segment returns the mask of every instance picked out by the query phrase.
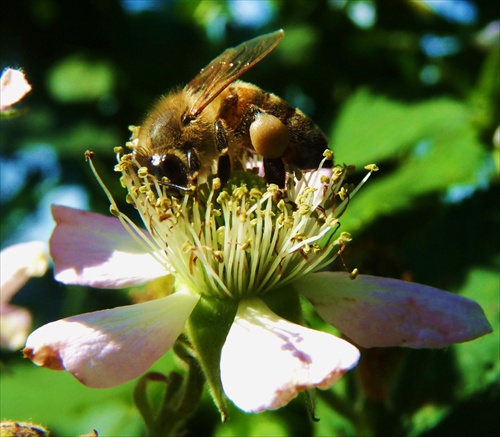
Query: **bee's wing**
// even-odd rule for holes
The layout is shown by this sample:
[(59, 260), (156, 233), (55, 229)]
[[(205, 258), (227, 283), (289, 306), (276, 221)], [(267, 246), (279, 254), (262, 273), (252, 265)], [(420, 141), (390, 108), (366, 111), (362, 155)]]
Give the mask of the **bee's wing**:
[(189, 118), (196, 118), (211, 101), (215, 98), (230, 84), (270, 53), (280, 42), (284, 36), (284, 30), (279, 30), (272, 33), (260, 36), (245, 42), (235, 47), (227, 49), (204, 68), (201, 71), (191, 82), (186, 85), (185, 90), (196, 96), (196, 100), (186, 115)]

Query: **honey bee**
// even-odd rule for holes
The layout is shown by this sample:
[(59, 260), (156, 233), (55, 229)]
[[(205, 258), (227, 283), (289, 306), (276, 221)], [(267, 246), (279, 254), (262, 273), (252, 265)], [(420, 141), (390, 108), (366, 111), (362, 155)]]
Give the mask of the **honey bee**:
[(275, 95), (264, 91), (255, 85), (237, 80), (243, 74), (274, 50), (284, 37), (284, 30), (278, 31), (257, 37), (225, 51), (211, 62), (190, 82), (184, 88), (175, 90), (160, 99), (147, 116), (140, 129), (134, 152), (136, 160), (163, 184), (185, 192), (189, 186), (205, 181), (210, 174), (215, 173), (225, 182), (229, 178), (231, 171), (242, 167), (245, 157), (258, 155), (262, 157), (266, 181), (284, 188), (287, 175), (294, 166), (304, 170), (317, 167), (328, 144), (326, 137), (310, 118)]

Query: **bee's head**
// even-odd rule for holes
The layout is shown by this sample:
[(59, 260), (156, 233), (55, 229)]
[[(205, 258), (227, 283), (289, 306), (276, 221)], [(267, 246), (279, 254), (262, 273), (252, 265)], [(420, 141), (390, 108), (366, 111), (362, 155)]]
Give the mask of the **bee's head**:
[[(136, 153), (135, 157), (140, 165), (148, 168), (148, 172), (158, 180), (161, 184), (170, 185), (174, 187), (183, 187), (187, 189), (191, 184), (195, 184), (200, 170), (200, 161), (196, 152), (188, 144), (184, 150), (180, 149), (176, 149), (163, 153), (158, 153), (146, 154)], [(168, 181), (161, 180), (166, 177)]]
[(149, 159), (149, 161), (146, 165), (150, 174), (156, 177), (160, 182), (164, 176), (169, 180), (170, 183), (180, 186), (187, 187), (191, 179), (187, 164), (183, 159), (175, 154), (167, 153), (165, 154), (153, 154)]

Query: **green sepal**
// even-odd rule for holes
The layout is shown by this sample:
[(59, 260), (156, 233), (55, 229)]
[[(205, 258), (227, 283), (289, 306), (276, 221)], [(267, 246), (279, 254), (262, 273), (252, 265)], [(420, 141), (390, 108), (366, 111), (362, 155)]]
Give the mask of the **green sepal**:
[[(187, 371), (183, 376), (173, 370), (168, 376), (155, 372), (150, 372), (140, 378), (134, 390), (134, 401), (145, 422), (150, 436), (160, 435), (164, 436), (177, 435), (182, 431), (186, 422), (199, 405), (203, 391), (204, 379), (197, 362), (186, 343), (181, 338), (174, 347), (174, 351), (177, 357), (181, 359)], [(163, 397), (160, 402), (152, 396), (149, 389), (151, 385), (160, 383), (165, 386)]]
[(173, 350), (177, 358), (179, 358), (187, 369), (187, 371), (184, 377), (182, 398), (179, 401), (175, 406), (177, 411), (181, 414), (187, 417), (191, 415), (197, 408), (201, 400), (204, 384), (204, 377), (198, 363), (197, 359), (193, 350), (182, 335), (175, 343)]
[(221, 350), (223, 346), (234, 319), (238, 305), (238, 301), (229, 299), (225, 300), (201, 297), (199, 302), (193, 311), (188, 320), (186, 327), (189, 340), (195, 352), (200, 366), (204, 374), (213, 399), (221, 415), (221, 420), (225, 423), (227, 416), (227, 399), (222, 389), (220, 374), (220, 364)]
[(315, 422), (319, 422), (319, 418), (317, 418), (315, 414), (316, 406), (316, 390), (314, 389), (310, 389), (301, 393), (302, 397), (303, 397), (308, 415), (311, 421)]

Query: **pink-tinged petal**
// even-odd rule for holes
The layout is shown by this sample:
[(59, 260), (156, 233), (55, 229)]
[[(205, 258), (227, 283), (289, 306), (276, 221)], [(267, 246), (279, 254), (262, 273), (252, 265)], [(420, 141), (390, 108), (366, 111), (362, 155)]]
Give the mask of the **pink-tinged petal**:
[(187, 291), (180, 291), (170, 296), (149, 302), (79, 315), (47, 324), (33, 332), (27, 339), (24, 355), (38, 365), (56, 370), (67, 370), (85, 385), (94, 388), (105, 388), (118, 385), (142, 375), (156, 361), (170, 349), (182, 331), (188, 317), (200, 297)]
[(313, 304), (321, 317), (340, 330), (359, 345), (366, 347), (404, 346), (414, 348), (441, 348), (453, 343), (467, 342), (493, 331), (481, 308), (476, 302), (454, 294), (426, 286), (394, 279), (360, 275), (352, 281), (347, 273), (335, 273), (323, 272), (309, 275), (293, 284), (294, 288), (301, 291)]
[(5, 304), (0, 304), (0, 347), (6, 349), (14, 351), (22, 348), (30, 331), (31, 325), (31, 315), (28, 310), (17, 306)]
[(23, 72), (19, 70), (9, 68), (4, 70), (0, 78), (0, 111), (5, 110), (20, 100), (31, 90), (31, 86), (28, 82)]
[(48, 258), (46, 246), (44, 243), (38, 241), (23, 243), (10, 246), (0, 252), (0, 303), (9, 302), (12, 297), (31, 277), (38, 276), (43, 276), (48, 267)]
[(332, 335), (314, 330), (286, 321), (275, 314), (258, 298), (241, 301), (237, 313), (222, 350), (220, 367), (223, 390), (236, 406), (247, 412), (258, 412), (280, 408), (296, 397), (299, 392), (315, 387), (323, 389), (327, 389), (337, 382), (344, 373), (355, 366), (359, 359), (359, 352), (354, 346), (343, 340)]
[(125, 229), (117, 218), (61, 206), (52, 206), (52, 213), (56, 222), (56, 226), (50, 240), (50, 251), (54, 263), (56, 280), (64, 283), (91, 286), (97, 288), (123, 288), (128, 286), (141, 284), (158, 278), (168, 274), (167, 270), (139, 245)]

